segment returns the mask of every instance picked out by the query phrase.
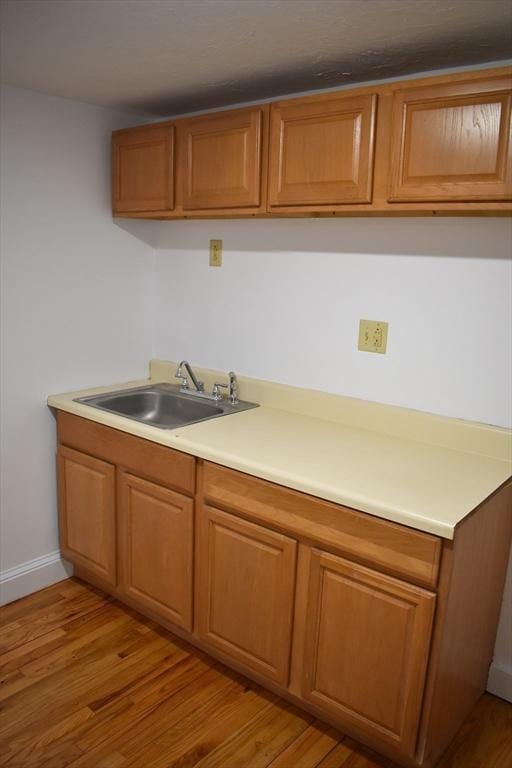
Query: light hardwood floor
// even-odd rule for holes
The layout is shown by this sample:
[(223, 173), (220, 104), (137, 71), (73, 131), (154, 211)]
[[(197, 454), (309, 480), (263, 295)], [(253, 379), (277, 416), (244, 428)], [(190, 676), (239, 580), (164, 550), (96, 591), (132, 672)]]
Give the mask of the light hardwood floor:
[[(193, 768), (392, 768), (392, 762), (380, 757), (217, 663), (145, 618), (78, 580), (70, 579), (0, 609), (0, 765), (12, 768)], [(439, 768), (512, 768), (512, 705), (486, 694), (439, 764)]]

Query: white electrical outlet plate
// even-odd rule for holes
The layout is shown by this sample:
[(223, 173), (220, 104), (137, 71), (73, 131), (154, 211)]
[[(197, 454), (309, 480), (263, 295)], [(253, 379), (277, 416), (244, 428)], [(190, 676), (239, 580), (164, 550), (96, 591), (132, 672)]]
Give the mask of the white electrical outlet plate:
[(222, 267), (222, 240), (215, 240), (211, 239), (210, 242), (210, 246), (209, 265), (213, 267)]
[(387, 346), (388, 323), (384, 321), (375, 321), (360, 319), (358, 349), (362, 351), (376, 352), (385, 355)]

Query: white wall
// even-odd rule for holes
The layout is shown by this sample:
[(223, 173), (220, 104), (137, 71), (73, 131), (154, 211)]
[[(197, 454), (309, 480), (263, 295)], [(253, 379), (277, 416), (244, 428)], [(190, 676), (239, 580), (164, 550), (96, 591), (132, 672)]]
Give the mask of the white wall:
[[(235, 370), (248, 375), (508, 427), (512, 424), (512, 222), (508, 219), (475, 218), (373, 219), (173, 222), (160, 225), (156, 274), (155, 354), (160, 358), (189, 360), (205, 367)], [(512, 565), (511, 561), (489, 689), (512, 700)], [(388, 353), (384, 356), (356, 351), (359, 318), (389, 321)], [(208, 239), (224, 239), (224, 265), (221, 269), (208, 267)]]
[[(207, 367), (235, 370), (256, 377), (505, 426), (512, 426), (512, 226), (509, 219), (471, 218), (369, 219), (174, 222), (161, 225), (156, 272), (156, 317), (155, 350), (158, 357), (174, 359), (183, 357)], [(388, 353), (384, 356), (357, 351), (359, 318), (389, 321)], [(208, 244), (210, 236), (224, 240), (224, 267), (208, 267)]]
[(2, 284), (1, 347), (2, 352), (0, 572), (58, 550), (54, 461), (55, 445), (54, 419), (45, 405), (47, 394), (99, 384), (146, 376), (148, 359), (152, 351), (153, 255), (148, 244), (112, 222), (110, 207), (109, 145), (111, 129), (138, 122), (134, 116), (14, 88), (1, 88), (1, 280)]

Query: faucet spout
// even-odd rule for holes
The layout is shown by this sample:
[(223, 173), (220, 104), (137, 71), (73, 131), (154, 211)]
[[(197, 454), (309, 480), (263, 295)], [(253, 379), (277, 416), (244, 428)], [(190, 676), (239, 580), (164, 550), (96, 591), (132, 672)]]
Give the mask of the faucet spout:
[(189, 363), (185, 360), (180, 362), (176, 371), (175, 377), (181, 379), (183, 383), (183, 388), (188, 388), (188, 383), (187, 376), (183, 374), (183, 367), (185, 370), (193, 385), (197, 392), (204, 392), (204, 383), (198, 380)]

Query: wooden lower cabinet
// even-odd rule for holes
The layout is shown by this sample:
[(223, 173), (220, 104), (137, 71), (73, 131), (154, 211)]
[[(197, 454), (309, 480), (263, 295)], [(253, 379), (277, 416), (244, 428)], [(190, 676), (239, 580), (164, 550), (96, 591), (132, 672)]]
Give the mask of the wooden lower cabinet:
[(296, 542), (291, 538), (211, 507), (203, 507), (199, 512), (198, 593), (198, 625), (200, 639), (248, 668), (285, 687), (288, 683), (292, 634), (292, 616), (295, 586)]
[(311, 557), (303, 674), (303, 696), (335, 717), (341, 724), (347, 723), (363, 733), (373, 734), (411, 755), (414, 749), (429, 651), (435, 600), (435, 596), (427, 591), (314, 548)]
[(497, 628), (512, 532), (512, 483), (506, 483), (457, 525), (453, 542), (425, 534), (222, 467), (72, 415), (58, 413), (60, 530), (62, 554), (75, 564), (77, 575), (104, 589), (237, 670), (407, 768), (433, 768), (485, 689)]
[(83, 567), (109, 585), (116, 586), (116, 531), (115, 508), (115, 467), (109, 463), (64, 446), (59, 446), (58, 453), (60, 545), (63, 556), (74, 564)]
[(119, 472), (118, 520), (120, 565), (119, 591), (140, 605), (161, 616), (166, 620), (188, 631), (192, 631), (193, 551), (193, 500), (173, 491), (125, 472)]

